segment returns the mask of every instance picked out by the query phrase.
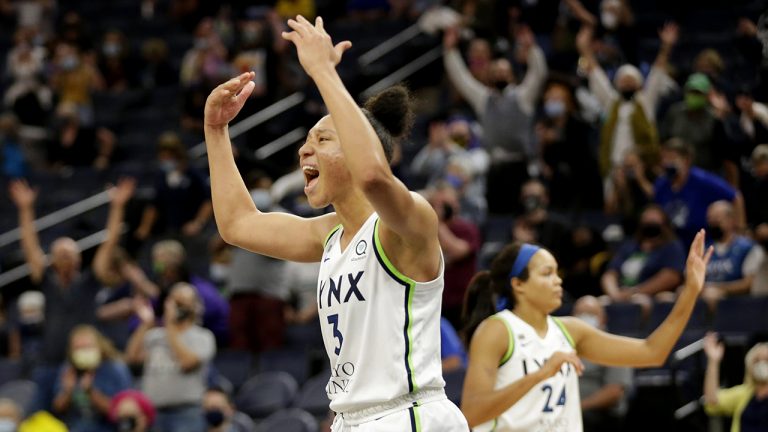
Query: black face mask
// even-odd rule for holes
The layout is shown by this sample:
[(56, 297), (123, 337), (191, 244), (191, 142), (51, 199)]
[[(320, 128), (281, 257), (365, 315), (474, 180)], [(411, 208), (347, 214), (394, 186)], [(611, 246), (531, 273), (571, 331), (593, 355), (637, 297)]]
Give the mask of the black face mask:
[(717, 225), (708, 225), (706, 229), (706, 235), (710, 237), (711, 239), (715, 241), (719, 241), (723, 239), (724, 235), (724, 233), (721, 227)]
[(190, 319), (194, 316), (194, 311), (186, 307), (180, 306), (177, 305), (177, 309), (176, 320), (177, 322), (181, 322), (186, 321)]
[(205, 412), (205, 418), (208, 425), (214, 428), (221, 426), (224, 423), (225, 419), (224, 413), (222, 411), (213, 409), (215, 410), (209, 410)]
[(134, 417), (123, 417), (118, 419), (117, 426), (117, 432), (131, 432), (135, 430), (137, 425), (137, 419)]
[(662, 225), (657, 223), (644, 223), (639, 226), (639, 233), (642, 238), (647, 239), (653, 239), (659, 237), (662, 233)]
[(666, 175), (669, 179), (674, 179), (678, 176), (679, 172), (678, 166), (674, 164), (670, 164), (668, 165), (664, 165), (664, 171)]
[(524, 197), (522, 203), (526, 213), (530, 213), (536, 210), (540, 209), (544, 207), (544, 201), (542, 197), (536, 196), (530, 196)]
[(633, 89), (629, 89), (631, 90), (622, 90), (620, 93), (621, 97), (626, 101), (628, 101), (632, 100), (637, 90)]
[(496, 89), (500, 91), (502, 91), (510, 84), (505, 80), (496, 80), (498, 81), (494, 81), (493, 84)]

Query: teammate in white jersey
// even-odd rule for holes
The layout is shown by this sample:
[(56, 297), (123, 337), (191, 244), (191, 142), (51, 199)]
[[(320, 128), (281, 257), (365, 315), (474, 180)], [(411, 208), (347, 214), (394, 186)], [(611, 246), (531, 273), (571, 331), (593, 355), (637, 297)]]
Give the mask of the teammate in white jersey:
[(488, 271), (481, 272), (474, 277), (468, 289), (465, 307), (466, 335), (470, 338), (469, 363), (462, 396), (462, 410), (474, 431), (521, 432), (582, 432), (582, 423), (577, 376), (584, 369), (578, 355), (597, 364), (609, 366), (649, 367), (662, 365), (685, 327), (703, 285), (707, 265), (712, 253), (711, 247), (705, 252), (703, 230), (695, 236), (687, 261), (685, 286), (667, 319), (647, 339), (637, 339), (608, 334), (574, 317), (555, 318), (548, 315), (562, 305), (562, 289), (556, 260), (548, 250), (529, 244), (513, 244), (505, 247), (493, 261)]
[(282, 35), (296, 46), (300, 63), (317, 86), (330, 114), (322, 118), (311, 130), (299, 153), (308, 201), (314, 208), (333, 206), (336, 212), (308, 220), (283, 213), (263, 213), (256, 208), (234, 163), (227, 127), (253, 91), (253, 73), (243, 74), (215, 88), (206, 102), (204, 123), (209, 160), (214, 211), (221, 236), (227, 242), (258, 253), (292, 261), (313, 262), (322, 260), (318, 288), (318, 303), (324, 340), (332, 368), (327, 390), (336, 414), (332, 431), (468, 431), (468, 426), (459, 409), (445, 398), (440, 370), (439, 343), (439, 314), (443, 281), (443, 263), (437, 235), (438, 220), (427, 201), (409, 190), (392, 174), (389, 165), (397, 138), (408, 131), (410, 114), (408, 93), (401, 87), (387, 90), (369, 100), (363, 111), (344, 87), (335, 68), (351, 44), (348, 40), (334, 46), (319, 17), (313, 24), (300, 16), (287, 22), (293, 30)]

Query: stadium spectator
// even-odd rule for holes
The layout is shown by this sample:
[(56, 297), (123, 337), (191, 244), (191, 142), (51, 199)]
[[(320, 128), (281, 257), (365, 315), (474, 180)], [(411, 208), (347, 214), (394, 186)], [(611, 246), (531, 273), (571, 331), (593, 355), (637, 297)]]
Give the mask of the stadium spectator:
[(660, 128), (660, 135), (663, 142), (672, 138), (681, 139), (693, 147), (694, 153), (693, 163), (697, 166), (722, 176), (733, 185), (738, 185), (738, 168), (735, 162), (737, 156), (734, 152), (723, 121), (726, 115), (727, 105), (723, 95), (714, 90), (707, 76), (701, 73), (689, 75), (684, 88), (684, 100), (672, 105), (667, 112)]
[(634, 237), (623, 242), (612, 259), (601, 279), (601, 286), (609, 302), (633, 302), (642, 305), (646, 314), (650, 312), (652, 298), (660, 293), (674, 291), (682, 282), (685, 263), (685, 250), (680, 241), (676, 238), (668, 217), (661, 208), (655, 205), (650, 205), (641, 214), (638, 228)]
[(20, 178), (25, 176), (28, 170), (28, 165), (19, 138), (19, 125), (18, 120), (15, 115), (9, 113), (0, 115), (0, 161), (2, 161), (2, 166), (0, 169), (0, 175), (7, 178)]
[(589, 88), (601, 104), (605, 118), (600, 134), (599, 163), (601, 173), (604, 178), (608, 177), (614, 168), (621, 165), (627, 152), (635, 151), (646, 166), (653, 166), (657, 163), (659, 150), (655, 116), (659, 99), (674, 85), (666, 70), (670, 53), (678, 39), (680, 33), (676, 24), (667, 24), (659, 33), (661, 47), (645, 84), (640, 70), (630, 64), (623, 65), (616, 71), (612, 85), (598, 61), (592, 48), (592, 38), (593, 30), (588, 26), (583, 26), (577, 37), (576, 44), (581, 57), (580, 66), (589, 76)]
[(760, 144), (753, 149), (751, 156), (751, 181), (744, 185), (744, 194), (747, 216), (747, 220), (750, 226), (754, 226), (768, 222), (768, 202), (765, 198), (768, 194), (768, 144)]
[[(621, 420), (627, 412), (627, 397), (633, 386), (633, 372), (631, 368), (621, 367), (606, 367), (592, 363), (587, 360), (582, 360), (584, 364), (584, 371), (579, 380), (579, 389), (584, 427), (585, 431), (604, 432), (621, 430)], [(592, 326), (605, 331), (607, 324), (607, 319), (605, 311), (598, 299), (592, 296), (585, 296), (577, 300), (573, 309), (573, 315)]]
[(148, 397), (139, 391), (128, 389), (120, 392), (113, 397), (110, 404), (110, 416), (117, 432), (149, 432), (154, 422), (156, 415), (156, 411), (152, 403)]
[(567, 220), (549, 211), (549, 193), (545, 185), (540, 180), (529, 180), (523, 185), (520, 197), (520, 202), (524, 210), (522, 215), (514, 219), (512, 230), (512, 240), (514, 241), (540, 244), (558, 255), (562, 254), (568, 246), (570, 228)]
[(42, 78), (45, 71), (47, 50), (42, 46), (34, 44), (35, 32), (29, 28), (21, 28), (16, 31), (14, 47), (9, 51), (6, 60), (6, 67), (5, 78), (9, 83), (3, 98), (4, 105), (12, 110), (22, 125), (40, 127), (44, 126), (53, 105), (53, 93)]
[(732, 417), (730, 432), (746, 432), (766, 430), (768, 426), (768, 418), (765, 414), (768, 407), (768, 343), (758, 343), (749, 350), (745, 357), (745, 376), (742, 384), (724, 389), (720, 388), (720, 365), (724, 355), (725, 348), (715, 333), (709, 333), (704, 340), (704, 348), (707, 358), (707, 365), (704, 382), (704, 394), (703, 398), (705, 410), (709, 416), (723, 415)]
[(426, 145), (419, 151), (413, 159), (410, 166), (410, 170), (412, 174), (417, 175), (426, 179), (428, 184), (432, 184), (437, 181), (441, 180), (445, 177), (447, 164), (450, 158), (456, 156), (461, 157), (466, 155), (466, 150), (450, 134), (447, 121), (441, 119), (437, 119), (429, 123), (428, 137)]
[(751, 294), (755, 296), (764, 296), (768, 295), (768, 223), (762, 223), (756, 227), (754, 232), (755, 240), (762, 248), (763, 254), (763, 259), (758, 264), (758, 268), (751, 289)]
[(203, 404), (204, 413), (207, 426), (206, 432), (250, 432), (255, 430), (255, 425), (249, 416), (237, 410), (228, 394), (222, 390), (217, 388), (210, 388), (204, 393)]
[(145, 365), (140, 387), (157, 408), (156, 428), (165, 432), (204, 432), (205, 428), (202, 404), (209, 364), (215, 354), (216, 348), (213, 333), (195, 324), (201, 316), (203, 306), (194, 287), (186, 283), (179, 283), (172, 288), (164, 304), (163, 327), (155, 327), (155, 313), (147, 302), (136, 301), (136, 312), (142, 322), (129, 342), (126, 352), (126, 360), (133, 365)]
[(494, 60), (488, 68), (490, 83), (484, 83), (472, 77), (457, 48), (459, 37), (457, 28), (446, 29), (444, 39), (444, 65), (450, 80), (478, 117), (483, 129), (483, 142), (491, 160), (486, 181), (486, 196), (489, 212), (497, 214), (509, 214), (513, 212), (516, 203), (508, 199), (509, 195), (516, 196), (527, 176), (527, 165), (532, 152), (531, 139), (535, 106), (547, 73), (547, 64), (542, 51), (537, 45), (532, 32), (526, 27), (519, 30), (515, 40), (527, 59), (528, 69), (522, 81), (516, 82), (510, 63), (504, 58)]
[(76, 327), (69, 336), (69, 359), (62, 367), (54, 387), (56, 395), (53, 402), (53, 412), (63, 419), (71, 432), (109, 432), (114, 430), (108, 418), (111, 398), (119, 392), (128, 388), (132, 385), (131, 375), (127, 367), (119, 358), (119, 353), (106, 338), (93, 327), (85, 325)]
[(189, 283), (195, 288), (203, 307), (201, 318), (202, 326), (212, 331), (219, 346), (226, 345), (229, 335), (229, 306), (213, 284), (206, 279), (191, 272), (184, 247), (176, 240), (165, 240), (157, 243), (152, 247), (151, 255), (152, 263), (152, 278), (148, 277), (141, 268), (129, 262), (124, 268), (123, 273), (135, 290), (151, 301), (156, 316), (162, 319), (165, 309), (165, 302), (173, 286), (180, 282)]
[(642, 211), (653, 199), (656, 174), (652, 167), (646, 167), (636, 152), (631, 151), (626, 153), (623, 163), (615, 167), (605, 188), (605, 214), (616, 215), (620, 217), (625, 233), (634, 231)]
[[(257, 352), (282, 347), (285, 327), (285, 310), (289, 296), (285, 270), (286, 262), (238, 248), (233, 248), (226, 293), (230, 296), (229, 304), (231, 312), (229, 324), (230, 334), (230, 347)], [(255, 204), (265, 211), (280, 211), (273, 205), (269, 189), (271, 182), (262, 182), (269, 179), (263, 176), (250, 179), (251, 196)]]
[(78, 47), (68, 42), (60, 42), (56, 45), (52, 64), (53, 68), (50, 81), (60, 104), (74, 105), (78, 120), (84, 125), (89, 126), (94, 123), (94, 115), (92, 103), (92, 93), (97, 90), (102, 90), (104, 86), (104, 81), (90, 56), (83, 55)]
[(31, 365), (35, 364), (41, 355), (45, 325), (45, 297), (42, 292), (34, 290), (29, 290), (21, 294), (17, 300), (15, 317), (10, 334), (10, 357), (19, 358)]
[(104, 79), (104, 88), (109, 91), (116, 93), (124, 92), (131, 86), (135, 85), (136, 81), (137, 60), (133, 58), (130, 46), (124, 34), (118, 30), (109, 30), (103, 35), (99, 52), (98, 61), (98, 65), (100, 72)]
[(145, 209), (134, 236), (141, 240), (146, 240), (153, 232), (159, 235), (178, 234), (189, 237), (200, 234), (212, 216), (212, 208), (210, 198), (210, 190), (202, 174), (189, 164), (186, 148), (177, 134), (168, 131), (159, 136), (157, 155), (160, 169), (154, 179), (154, 199)]
[(438, 236), (444, 259), (445, 286), (443, 291), (442, 314), (455, 328), (461, 327), (461, 315), (466, 287), (476, 271), (478, 254), (481, 244), (481, 239), (479, 229), (475, 224), (460, 217), (461, 210), (456, 191), (449, 184), (443, 183), (437, 185), (428, 192), (428, 199), (438, 216)]
[(48, 161), (54, 169), (91, 166), (98, 170), (104, 170), (108, 168), (111, 162), (111, 158), (117, 142), (115, 134), (109, 129), (102, 127), (92, 127), (83, 122), (78, 114), (75, 104), (62, 102), (58, 106), (54, 123), (54, 132), (47, 149), (47, 155)]
[(90, 271), (82, 269), (81, 253), (78, 244), (70, 237), (60, 237), (51, 244), (50, 266), (47, 267), (45, 254), (41, 248), (34, 222), (35, 217), (34, 204), (38, 194), (24, 181), (18, 180), (11, 183), (8, 195), (17, 207), (22, 248), (30, 273), (31, 282), (40, 288), (44, 295), (46, 307), (39, 365), (34, 374), (38, 389), (36, 407), (40, 409), (48, 409), (52, 399), (53, 384), (59, 366), (66, 358), (68, 336), (75, 326), (94, 322), (95, 303), (94, 298), (99, 285)]
[(661, 155), (664, 174), (657, 179), (654, 185), (654, 202), (663, 207), (682, 242), (688, 242), (694, 237), (695, 233), (706, 225), (706, 212), (709, 205), (718, 200), (725, 200), (733, 203), (737, 228), (742, 229), (745, 225), (745, 214), (743, 197), (740, 192), (732, 187), (720, 177), (693, 165), (694, 151), (690, 145), (679, 139), (672, 139), (664, 143)]
[(761, 102), (755, 100), (752, 93), (753, 89), (747, 86), (738, 89), (735, 99), (736, 114), (733, 119), (735, 125), (726, 125), (726, 127), (731, 127), (737, 131), (734, 133), (740, 142), (738, 143), (741, 148), (739, 152), (739, 156), (749, 158), (757, 145), (768, 142), (768, 106)]
[(3, 398), (0, 401), (0, 431), (5, 432), (15, 432), (17, 429), (23, 418), (23, 413), (21, 407), (11, 399)]
[(725, 297), (749, 294), (760, 263), (763, 259), (763, 249), (750, 238), (738, 234), (733, 205), (726, 201), (717, 201), (709, 206), (707, 210), (707, 223), (708, 243), (714, 244), (714, 252), (708, 266), (704, 289), (702, 297), (713, 310), (718, 301)]
[(571, 211), (596, 210), (602, 208), (602, 184), (597, 165), (597, 159), (590, 144), (591, 127), (577, 116), (577, 108), (572, 91), (565, 83), (551, 82), (545, 88), (542, 101), (543, 115), (537, 122), (535, 130), (542, 162), (542, 178), (549, 184), (551, 208)]
[(143, 43), (141, 49), (141, 53), (143, 64), (141, 68), (138, 72), (139, 80), (144, 88), (151, 89), (173, 85), (177, 84), (178, 73), (174, 68), (169, 59), (169, 48), (165, 41), (159, 38), (148, 38)]

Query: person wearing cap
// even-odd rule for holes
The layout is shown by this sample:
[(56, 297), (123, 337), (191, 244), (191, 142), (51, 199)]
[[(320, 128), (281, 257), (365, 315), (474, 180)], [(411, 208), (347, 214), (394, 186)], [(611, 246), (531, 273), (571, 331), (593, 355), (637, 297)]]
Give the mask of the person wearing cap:
[(120, 392), (113, 397), (110, 404), (109, 417), (116, 427), (116, 432), (144, 432), (149, 431), (154, 422), (156, 415), (156, 411), (154, 405), (148, 397), (140, 391), (129, 389)]
[(712, 203), (722, 200), (732, 203), (737, 230), (746, 227), (744, 201), (740, 192), (718, 176), (694, 165), (695, 152), (691, 145), (680, 139), (674, 138), (665, 142), (662, 147), (661, 157), (664, 174), (657, 179), (654, 185), (654, 202), (660, 205), (668, 215), (678, 235), (684, 243), (691, 241), (696, 233), (707, 225), (707, 209)]
[(722, 95), (714, 89), (708, 77), (701, 73), (694, 73), (688, 77), (684, 87), (684, 99), (672, 105), (666, 114), (661, 124), (660, 133), (662, 140), (667, 140), (671, 138), (679, 138), (692, 145), (695, 152), (694, 165), (725, 177), (728, 182), (734, 185), (738, 184), (738, 168), (734, 161), (737, 156), (730, 150), (735, 146), (729, 145), (731, 140), (727, 133), (723, 120), (727, 113), (727, 103)]
[(661, 47), (645, 83), (639, 69), (631, 64), (624, 64), (616, 71), (612, 85), (605, 72), (598, 62), (592, 47), (593, 29), (587, 25), (583, 27), (577, 36), (576, 43), (580, 55), (579, 66), (588, 74), (590, 90), (599, 101), (605, 115), (605, 121), (600, 132), (599, 160), (601, 175), (606, 179), (614, 168), (622, 164), (627, 153), (634, 150), (641, 158), (646, 167), (652, 167), (657, 163), (659, 151), (655, 115), (659, 99), (670, 89), (674, 87), (674, 83), (665, 70), (670, 52), (678, 40), (679, 30), (675, 24), (667, 24), (659, 33)]
[(760, 144), (753, 149), (751, 156), (751, 175), (748, 182), (743, 186), (747, 215), (747, 219), (749, 226), (754, 227), (759, 225), (768, 223), (768, 195), (768, 144)]

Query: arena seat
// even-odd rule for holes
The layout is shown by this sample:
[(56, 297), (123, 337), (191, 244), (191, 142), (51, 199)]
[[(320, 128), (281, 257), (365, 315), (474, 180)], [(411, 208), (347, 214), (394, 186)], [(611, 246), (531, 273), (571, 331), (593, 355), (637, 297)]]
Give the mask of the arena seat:
[(312, 415), (300, 409), (293, 408), (276, 412), (267, 418), (258, 425), (257, 431), (262, 432), (270, 432), (274, 431), (287, 432), (317, 432), (319, 427), (318, 423)]
[(238, 391), (235, 400), (236, 407), (241, 411), (254, 418), (263, 418), (279, 410), (290, 406), (296, 395), (298, 388), (296, 381), (291, 375), (285, 372), (269, 372), (255, 375), (247, 380)]
[(328, 372), (324, 372), (311, 378), (305, 382), (295, 400), (294, 406), (308, 412), (317, 417), (321, 417), (328, 413), (329, 400), (325, 388), (328, 382), (329, 378)]

